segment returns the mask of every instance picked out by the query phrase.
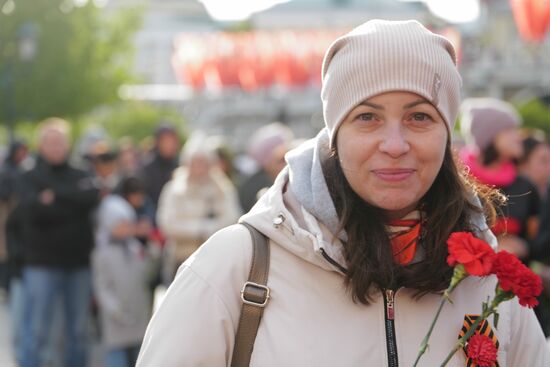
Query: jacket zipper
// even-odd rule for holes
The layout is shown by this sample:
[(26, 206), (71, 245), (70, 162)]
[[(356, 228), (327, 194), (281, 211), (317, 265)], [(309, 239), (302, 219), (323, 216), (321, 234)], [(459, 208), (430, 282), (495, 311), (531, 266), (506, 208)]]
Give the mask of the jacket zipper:
[[(385, 308), (385, 321), (386, 341), (388, 360), (388, 367), (399, 367), (398, 360), (397, 347), (395, 333), (394, 316), (395, 312), (394, 305), (394, 290), (388, 289), (383, 292)], [(322, 247), (320, 251), (324, 259), (337, 268), (345, 274), (348, 271), (327, 254)]]
[(328, 255), (323, 248), (320, 248), (320, 251), (325, 260), (335, 267), (343, 273), (345, 274), (347, 273), (347, 269), (342, 266), (335, 260)]
[(390, 289), (386, 289), (384, 293), (385, 313), (385, 321), (386, 341), (388, 360), (388, 367), (398, 367), (398, 359), (395, 332), (394, 317), (395, 313), (394, 306), (394, 291)]

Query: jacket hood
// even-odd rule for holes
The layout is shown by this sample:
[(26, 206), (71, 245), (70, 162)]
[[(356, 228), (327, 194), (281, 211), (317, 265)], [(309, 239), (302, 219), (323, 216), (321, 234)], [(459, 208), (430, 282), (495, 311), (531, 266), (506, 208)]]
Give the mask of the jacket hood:
[(241, 219), (255, 226), (267, 236), (296, 255), (327, 270), (343, 272), (346, 263), (343, 251), (342, 241), (348, 240), (344, 231), (339, 231), (339, 220), (322, 171), (322, 161), (330, 154), (329, 145), (329, 136), (325, 128), (314, 138), (309, 140), (287, 153), (285, 157), (288, 164), (286, 168), (279, 174), (271, 188), (264, 194), (250, 212)]
[[(347, 267), (343, 251), (343, 243), (347, 239), (344, 231), (338, 232), (339, 219), (322, 172), (321, 161), (328, 151), (323, 147), (328, 147), (328, 135), (324, 129), (316, 138), (309, 140), (287, 154), (286, 159), (288, 164), (278, 176), (274, 183), (247, 214), (239, 219), (252, 225), (280, 246), (309, 262), (328, 270), (342, 272)], [(478, 229), (475, 234), (496, 249), (497, 241), (487, 224), (484, 215), (476, 213), (472, 219), (473, 227)], [(475, 205), (481, 206), (478, 198), (473, 193), (471, 200)]]
[[(341, 241), (332, 234), (329, 229), (310, 213), (304, 207), (288, 188), (289, 184), (289, 167), (286, 167), (277, 177), (272, 187), (262, 196), (251, 210), (240, 218), (240, 222), (244, 221), (252, 225), (274, 242), (299, 257), (326, 270), (333, 271), (340, 271), (339, 266), (343, 267), (345, 263)], [(324, 257), (323, 252), (337, 262), (338, 266), (329, 263)]]

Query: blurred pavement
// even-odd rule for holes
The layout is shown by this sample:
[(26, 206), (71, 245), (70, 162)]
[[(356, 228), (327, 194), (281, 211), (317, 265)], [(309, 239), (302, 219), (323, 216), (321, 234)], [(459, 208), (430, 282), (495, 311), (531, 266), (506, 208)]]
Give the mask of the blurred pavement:
[(2, 299), (0, 299), (0, 366), (5, 367), (16, 367), (12, 355), (12, 351), (10, 343), (10, 325), (8, 315), (7, 306), (6, 302)]

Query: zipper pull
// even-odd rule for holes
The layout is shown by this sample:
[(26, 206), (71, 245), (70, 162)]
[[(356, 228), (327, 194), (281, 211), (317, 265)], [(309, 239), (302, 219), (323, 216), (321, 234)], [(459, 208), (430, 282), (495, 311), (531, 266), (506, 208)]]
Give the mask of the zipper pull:
[(394, 291), (392, 290), (386, 290), (386, 303), (387, 319), (390, 320), (394, 320)]

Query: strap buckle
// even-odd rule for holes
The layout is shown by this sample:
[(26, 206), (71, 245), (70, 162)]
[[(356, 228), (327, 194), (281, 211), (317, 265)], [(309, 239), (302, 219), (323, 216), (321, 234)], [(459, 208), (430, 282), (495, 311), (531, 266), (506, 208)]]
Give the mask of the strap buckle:
[[(262, 308), (266, 306), (268, 301), (270, 297), (270, 290), (267, 286), (259, 284), (249, 281), (245, 282), (241, 291), (241, 299), (243, 303), (254, 306)], [(250, 291), (246, 287), (250, 287), (258, 289), (264, 292), (263, 302), (257, 302), (246, 298), (250, 296)]]

